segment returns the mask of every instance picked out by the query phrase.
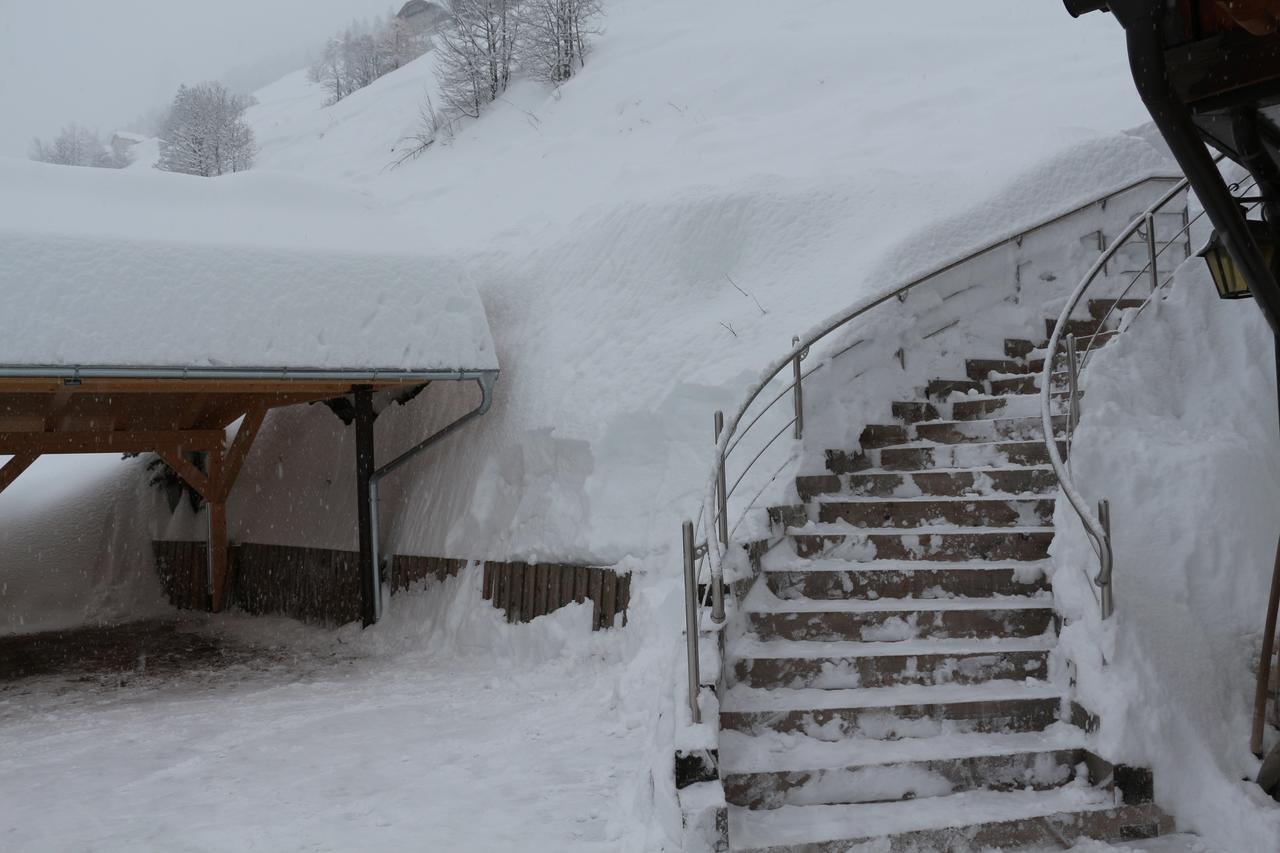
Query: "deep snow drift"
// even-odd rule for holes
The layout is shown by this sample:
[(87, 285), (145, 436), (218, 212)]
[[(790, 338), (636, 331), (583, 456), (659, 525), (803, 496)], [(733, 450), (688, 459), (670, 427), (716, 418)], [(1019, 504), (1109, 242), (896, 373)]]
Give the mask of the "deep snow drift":
[[(493, 345), (480, 299), (458, 271), (419, 255), (340, 248), (360, 241), (332, 223), (336, 207), (345, 221), (351, 213), (302, 183), (246, 173), (218, 182), (173, 175), (138, 176), (110, 170), (73, 169), (0, 158), (0, 292), (26, 296), (12, 299), (0, 319), (0, 365), (79, 367), (96, 366), (429, 370), (497, 368)], [(300, 233), (275, 239), (277, 218), (289, 221)]]
[(1081, 424), (1071, 452), (1072, 475), (1086, 497), (1112, 501), (1116, 616), (1103, 626), (1083, 575), (1098, 568), (1075, 514), (1060, 500), (1056, 516), (1054, 587), (1059, 606), (1072, 621), (1062, 633), (1061, 648), (1077, 660), (1081, 700), (1102, 715), (1102, 744), (1116, 759), (1155, 768), (1156, 798), (1224, 850), (1272, 850), (1280, 836), (1280, 809), (1252, 783), (1260, 764), (1248, 751), (1255, 678), (1276, 544), (1275, 508), (1280, 499), (1280, 456), (1271, 332), (1253, 302), (1218, 301), (1203, 261), (1193, 259), (1179, 269), (1165, 299), (1150, 306), (1123, 335), (1100, 352), (1086, 369)]

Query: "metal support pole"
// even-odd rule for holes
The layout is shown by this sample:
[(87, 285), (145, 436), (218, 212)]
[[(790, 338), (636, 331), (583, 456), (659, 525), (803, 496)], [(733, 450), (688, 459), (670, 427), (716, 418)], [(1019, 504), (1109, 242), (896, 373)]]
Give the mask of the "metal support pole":
[(692, 521), (686, 520), (682, 524), (685, 589), (685, 605), (687, 648), (687, 665), (689, 704), (692, 722), (696, 724), (701, 722), (701, 716), (698, 700), (700, 688), (700, 668), (698, 644), (699, 638), (697, 591), (697, 572), (695, 562), (694, 530)]
[(377, 567), (374, 561), (374, 539), (376, 534), (373, 525), (370, 485), (375, 466), (374, 451), (374, 418), (371, 386), (359, 386), (354, 390), (356, 446), (357, 500), (359, 538), (359, 561), (362, 621), (366, 627), (376, 622), (380, 586)]
[(1066, 351), (1068, 366), (1068, 381), (1069, 385), (1068, 404), (1068, 447), (1079, 421), (1079, 384), (1076, 340), (1074, 334), (1068, 334), (1066, 338)]
[(717, 469), (716, 492), (718, 518), (717, 523), (718, 537), (723, 549), (727, 549), (729, 540), (727, 510), (727, 497), (725, 463), (725, 455), (719, 448), (719, 440), (724, 428), (723, 412), (717, 410), (714, 415), (714, 423), (715, 439), (717, 443)]
[(1101, 544), (1102, 553), (1101, 557), (1102, 567), (1096, 578), (1100, 591), (1101, 618), (1105, 620), (1110, 618), (1114, 612), (1114, 600), (1112, 588), (1112, 560), (1113, 556), (1111, 534), (1111, 523), (1109, 501), (1103, 498), (1098, 505), (1098, 516), (1104, 532), (1104, 540)]
[(1149, 263), (1151, 293), (1153, 295), (1159, 287), (1154, 213), (1148, 212), (1145, 218), (1145, 222)]
[[(801, 361), (804, 353), (797, 351), (793, 358), (793, 393), (795, 416), (794, 437), (799, 440), (803, 438), (804, 417)], [(798, 344), (799, 340), (798, 336), (793, 338), (793, 348)]]

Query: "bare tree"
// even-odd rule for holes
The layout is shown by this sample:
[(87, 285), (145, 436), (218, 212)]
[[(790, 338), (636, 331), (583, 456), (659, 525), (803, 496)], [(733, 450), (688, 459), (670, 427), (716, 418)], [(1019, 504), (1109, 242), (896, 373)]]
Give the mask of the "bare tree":
[(520, 53), (523, 64), (534, 77), (558, 84), (568, 79), (584, 64), (589, 45), (588, 36), (596, 34), (591, 24), (601, 11), (599, 0), (526, 0), (521, 9), (523, 36)]
[(203, 176), (214, 176), (250, 169), (256, 150), (252, 130), (243, 119), (245, 110), (253, 103), (252, 98), (234, 94), (219, 82), (208, 82), (190, 86), (180, 86), (163, 126), (161, 134), (160, 157), (157, 167), (163, 170)]
[(453, 123), (445, 114), (436, 109), (428, 92), (419, 108), (418, 125), (411, 134), (399, 140), (397, 156), (388, 166), (393, 169), (410, 160), (415, 159), (443, 138), (446, 142), (453, 137)]
[(501, 95), (509, 86), (519, 33), (519, 17), (517, 13), (517, 0), (451, 0), (449, 24), (441, 34), (439, 52), (439, 74), (442, 97), (448, 110), (458, 115), (478, 117), (483, 107)]
[(431, 46), (429, 34), (416, 30), (397, 17), (387, 22), (378, 19), (372, 24), (352, 22), (340, 37), (331, 38), (320, 55), (308, 70), (308, 79), (323, 86), (328, 92), (327, 105), (332, 105), (426, 52)]
[(128, 165), (131, 160), (127, 155), (118, 155), (102, 142), (96, 133), (80, 125), (73, 123), (65, 126), (53, 140), (47, 143), (39, 139), (33, 140), (30, 156), (33, 160), (60, 165), (118, 168)]

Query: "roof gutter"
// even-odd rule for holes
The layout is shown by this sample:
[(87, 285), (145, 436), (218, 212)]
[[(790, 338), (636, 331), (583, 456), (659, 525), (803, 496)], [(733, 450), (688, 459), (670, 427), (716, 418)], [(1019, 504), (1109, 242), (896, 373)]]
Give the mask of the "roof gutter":
[(451, 381), (496, 381), (498, 369), (467, 368), (412, 370), (380, 368), (357, 370), (341, 370), (316, 368), (220, 367), (190, 367), (186, 366), (142, 367), (99, 365), (48, 366), (34, 365), (0, 365), (0, 378), (43, 378), (73, 380), (89, 379), (222, 380), (263, 381), (336, 381), (359, 383)]

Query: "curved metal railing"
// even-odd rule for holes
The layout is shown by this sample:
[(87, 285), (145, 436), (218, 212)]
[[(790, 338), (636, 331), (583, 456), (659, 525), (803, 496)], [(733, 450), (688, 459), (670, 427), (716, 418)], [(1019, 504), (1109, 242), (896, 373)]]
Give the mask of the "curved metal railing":
[[(803, 438), (803, 381), (847, 353), (870, 341), (870, 336), (859, 337), (806, 369), (803, 364), (816, 344), (876, 308), (895, 299), (905, 301), (913, 290), (933, 281), (948, 272), (1012, 244), (1020, 244), (1024, 237), (1096, 207), (1104, 209), (1109, 201), (1149, 183), (1178, 182), (1177, 175), (1150, 175), (986, 244), (891, 289), (869, 296), (802, 337), (794, 337), (791, 351), (770, 363), (745, 395), (742, 402), (727, 422), (720, 411), (715, 412), (715, 462), (705, 498), (696, 519), (686, 519), (682, 525), (686, 602), (689, 702), (693, 723), (701, 721), (698, 705), (699, 682), (698, 633), (702, 612), (709, 604), (713, 623), (724, 622), (724, 562), (732, 532), (741, 524), (742, 518), (729, 528), (728, 502), (761, 457), (790, 429), (795, 439)], [(728, 487), (727, 462), (749, 432), (785, 397), (792, 396), (794, 413), (758, 450)], [(790, 379), (748, 420), (748, 412), (790, 367)], [(789, 456), (761, 487), (743, 510), (743, 517), (759, 497), (793, 460)], [(952, 322), (922, 337), (928, 338), (951, 327)], [(704, 588), (702, 581), (708, 567), (710, 575)], [(714, 538), (705, 532), (714, 529)]]
[[(1081, 521), (1099, 563), (1099, 570), (1088, 585), (1105, 621), (1114, 613), (1114, 598), (1111, 584), (1114, 556), (1112, 547), (1110, 505), (1106, 499), (1100, 499), (1096, 515), (1074, 483), (1058, 446), (1059, 436), (1053, 428), (1053, 382), (1060, 344), (1065, 343), (1065, 368), (1067, 373), (1066, 430), (1062, 438), (1067, 457), (1079, 418), (1080, 373), (1097, 347), (1099, 336), (1107, 332), (1109, 321), (1140, 281), (1147, 280), (1151, 286), (1121, 329), (1128, 328), (1158, 293), (1173, 280), (1173, 265), (1163, 275), (1160, 270), (1160, 258), (1173, 246), (1185, 247), (1184, 260), (1191, 256), (1190, 235), (1192, 227), (1205, 216), (1203, 211), (1194, 216), (1185, 215), (1182, 227), (1161, 245), (1156, 233), (1156, 217), (1189, 187), (1185, 177), (1132, 221), (1099, 257), (1070, 295), (1060, 314), (1046, 346), (1041, 377), (1040, 401), (1044, 441), (1063, 494)], [(1118, 295), (1105, 297), (1113, 302), (1079, 349), (1080, 340), (1068, 332), (1074, 312), (1106, 267), (1136, 235), (1146, 245), (1147, 263), (1136, 272)], [(1229, 185), (1233, 194), (1244, 192), (1254, 185), (1250, 177)]]

